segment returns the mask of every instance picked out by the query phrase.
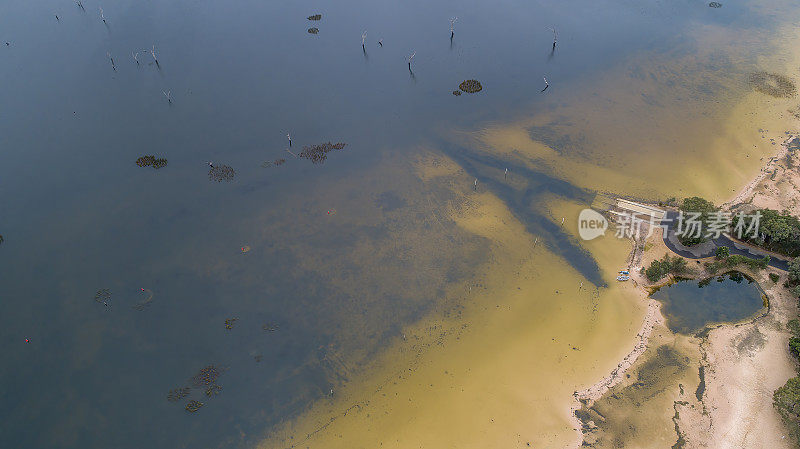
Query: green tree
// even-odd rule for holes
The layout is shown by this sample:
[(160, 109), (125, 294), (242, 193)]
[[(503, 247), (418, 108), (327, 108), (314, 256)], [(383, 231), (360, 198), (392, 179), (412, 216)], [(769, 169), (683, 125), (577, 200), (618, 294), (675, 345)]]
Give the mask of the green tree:
[(790, 262), (788, 270), (788, 277), (790, 282), (795, 284), (800, 283), (800, 257), (797, 257)]
[(799, 357), (800, 357), (800, 338), (796, 337), (791, 337), (789, 341), (789, 347), (790, 351), (794, 356)]
[[(734, 215), (734, 230), (741, 229), (741, 236), (736, 232), (732, 233), (735, 237), (740, 238), (773, 251), (793, 257), (800, 256), (800, 220), (784, 212), (768, 209), (760, 209), (742, 217)], [(758, 230), (755, 237), (752, 232), (747, 232), (752, 226)], [(760, 214), (761, 218), (754, 223), (756, 213)]]
[(674, 274), (682, 274), (688, 271), (687, 261), (680, 257), (671, 257), (668, 253), (660, 260), (653, 260), (650, 265), (645, 271), (645, 275), (650, 282), (657, 282), (669, 273)]
[(728, 247), (726, 246), (720, 246), (716, 248), (716, 258), (719, 259), (725, 259), (729, 257), (730, 256), (730, 252)]
[(699, 217), (701, 233), (699, 237), (684, 235), (678, 236), (679, 241), (686, 246), (692, 246), (707, 241), (703, 234), (708, 228), (710, 215), (719, 209), (713, 203), (700, 197), (690, 197), (684, 199), (679, 209), (683, 212), (684, 220), (699, 212)]
[(796, 442), (800, 442), (800, 377), (795, 377), (788, 380), (786, 384), (775, 391), (773, 395), (773, 404), (789, 430)]

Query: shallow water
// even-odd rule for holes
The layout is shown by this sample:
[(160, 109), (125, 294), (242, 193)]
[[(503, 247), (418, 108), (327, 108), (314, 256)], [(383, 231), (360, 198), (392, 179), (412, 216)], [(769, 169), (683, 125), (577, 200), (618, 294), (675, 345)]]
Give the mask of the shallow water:
[[(624, 323), (609, 339), (620, 343), (636, 330), (635, 307), (614, 295), (598, 312), (588, 296), (562, 307), (550, 301), (552, 292), (585, 280), (586, 288), (606, 285), (597, 250), (558, 225), (559, 210), (589, 204), (595, 190), (632, 190), (644, 196), (673, 191), (670, 170), (647, 164), (656, 180), (617, 170), (616, 156), (638, 157), (638, 140), (662, 141), (665, 134), (682, 136), (650, 150), (656, 156), (670, 155), (676, 145), (691, 155), (707, 143), (708, 123), (729, 123), (713, 112), (743, 98), (750, 90), (743, 80), (752, 68), (775, 69), (784, 55), (769, 33), (798, 15), (780, 2), (763, 8), (735, 1), (713, 10), (701, 2), (462, 3), (412, 1), (397, 5), (359, 1), (330, 5), (319, 3), (153, 1), (76, 4), (50, 1), (0, 4), (0, 90), (0, 235), (0, 338), (7, 343), (0, 372), (0, 447), (246, 447), (358, 377), (368, 362), (399, 340), (404, 331), (438, 308), (457, 316), (465, 293), (476, 287), (497, 245), (539, 245), (547, 261), (528, 260), (526, 254), (498, 263), (491, 273), (499, 289), (542, 323), (535, 337), (585, 339)], [(196, 388), (190, 397), (206, 404), (194, 415), (166, 399), (169, 390), (187, 385), (196, 371), (213, 362), (223, 368), (221, 394), (209, 399)], [(349, 145), (318, 166), (285, 152), (288, 131), (296, 154), (306, 145), (343, 141)], [(477, 194), (492, 196), (474, 207), (476, 215), (504, 218), (491, 226), (515, 224), (518, 240), (503, 240), (510, 230), (466, 225), (461, 213)], [(526, 281), (533, 304), (502, 289), (520, 267), (545, 274), (543, 281)], [(616, 362), (598, 357), (626, 351), (612, 345), (557, 372), (578, 377), (576, 366), (591, 366), (600, 371)], [(531, 390), (555, 440), (563, 439), (559, 414), (546, 409), (551, 397)], [(209, 181), (207, 161), (229, 165), (237, 171), (231, 183)], [(496, 348), (530, 330), (518, 323), (489, 342)], [(451, 95), (462, 80), (478, 78), (484, 87), (478, 94)], [(547, 351), (549, 364), (579, 353), (564, 343)], [(652, 93), (683, 79), (684, 87), (670, 102)], [(148, 154), (169, 160), (164, 168), (138, 167), (136, 159)], [(574, 335), (557, 333), (581, 311)], [(100, 289), (112, 290), (107, 306), (93, 299)], [(521, 145), (501, 132), (522, 129)], [(449, 17), (457, 16), (455, 39), (449, 40)], [(687, 166), (722, 158), (713, 151)], [(552, 25), (558, 29), (558, 48), (551, 52)], [(159, 65), (144, 51), (155, 45)], [(279, 167), (261, 167), (279, 158), (288, 160)], [(404, 59), (416, 50), (411, 73)], [(721, 103), (703, 109), (697, 104), (716, 99)], [(560, 388), (567, 397), (573, 385), (564, 381)], [(542, 74), (552, 83), (542, 95)], [(778, 56), (758, 62), (772, 48)], [(368, 30), (364, 51), (359, 37)], [(553, 376), (541, 372), (543, 386)], [(571, 205), (556, 208), (553, 198)], [(239, 318), (226, 330), (225, 319)], [(321, 12), (320, 22), (305, 18)]]
[(673, 332), (690, 333), (695, 332), (710, 324), (725, 322), (737, 322), (754, 315), (764, 307), (761, 291), (756, 283), (737, 271), (723, 276), (718, 276), (701, 281), (681, 281), (657, 291), (651, 296), (664, 304), (663, 312), (667, 319), (667, 325)]

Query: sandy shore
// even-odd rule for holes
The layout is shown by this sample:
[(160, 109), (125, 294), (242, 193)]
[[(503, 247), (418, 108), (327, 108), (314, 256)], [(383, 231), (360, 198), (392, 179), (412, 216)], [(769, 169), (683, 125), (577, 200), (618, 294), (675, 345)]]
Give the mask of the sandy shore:
[[(746, 323), (719, 326), (711, 330), (700, 345), (705, 371), (705, 392), (702, 398), (703, 412), (698, 414), (688, 410), (682, 415), (679, 425), (684, 429), (688, 448), (760, 448), (794, 447), (772, 403), (772, 393), (796, 373), (796, 364), (788, 350), (789, 332), (785, 323), (798, 316), (797, 301), (782, 284), (786, 279), (786, 273), (772, 269), (758, 274), (756, 278), (770, 300), (769, 312)], [(795, 186), (800, 174), (788, 149), (788, 143), (796, 136), (788, 136), (775, 157), (770, 159), (757, 178), (724, 206), (728, 208), (746, 204), (756, 208), (789, 209), (792, 214), (797, 214), (796, 206), (797, 197)], [(777, 273), (781, 278), (773, 283), (767, 273)]]
[(655, 325), (659, 323), (664, 323), (664, 318), (660, 311), (661, 304), (657, 301), (649, 299), (647, 312), (643, 320), (641, 330), (637, 333), (634, 348), (620, 361), (615, 369), (608, 375), (595, 384), (583, 390), (577, 391), (573, 395), (577, 401), (587, 403), (598, 399), (603, 395), (612, 387), (617, 384), (622, 380), (627, 370), (635, 363), (639, 356), (643, 354), (647, 346), (650, 335)]
[(576, 411), (586, 405), (590, 405), (607, 393), (610, 389), (621, 382), (624, 378), (626, 373), (647, 349), (650, 336), (656, 324), (665, 324), (664, 318), (660, 311), (661, 305), (658, 301), (651, 299), (645, 293), (645, 297), (648, 302), (647, 311), (643, 319), (641, 328), (635, 338), (635, 344), (633, 348), (617, 365), (609, 374), (596, 383), (580, 391), (576, 391), (573, 395), (574, 400), (570, 407), (569, 413), (574, 427), (579, 433), (574, 447), (580, 447), (583, 442), (582, 422), (576, 417)]
[(788, 205), (794, 206), (798, 203), (798, 199), (787, 193), (782, 187), (791, 187), (796, 193), (800, 178), (800, 174), (793, 165), (792, 155), (789, 149), (789, 143), (799, 135), (794, 134), (788, 136), (780, 146), (778, 152), (765, 163), (757, 176), (743, 187), (736, 195), (720, 206), (725, 209), (731, 209), (743, 204), (751, 204), (757, 207), (768, 208), (779, 210), (788, 209), (796, 216), (800, 211), (795, 207), (787, 208)]
[[(674, 385), (671, 401), (675, 412), (672, 418), (678, 442), (685, 448), (770, 448), (793, 447), (779, 416), (772, 406), (772, 392), (796, 374), (796, 363), (788, 353), (787, 344), (790, 335), (785, 324), (797, 315), (797, 300), (782, 286), (787, 274), (771, 268), (760, 273), (748, 273), (761, 285), (769, 299), (770, 306), (767, 313), (741, 323), (718, 325), (701, 337), (691, 337), (684, 339), (699, 350), (701, 371), (696, 395), (686, 395), (683, 385)], [(661, 239), (659, 228), (647, 240), (646, 244), (650, 249), (644, 257), (631, 256), (632, 260), (641, 259), (631, 268), (632, 278), (648, 307), (633, 348), (607, 376), (589, 387), (574, 393), (574, 402), (570, 411), (573, 417), (578, 409), (586, 410), (626, 379), (628, 370), (640, 368), (642, 356), (649, 348), (650, 336), (656, 326), (663, 332), (665, 321), (658, 302), (649, 298), (648, 281), (640, 273), (641, 267), (668, 252)], [(779, 204), (793, 205), (788, 210), (796, 214), (796, 186), (800, 184), (800, 173), (791, 159), (788, 142), (796, 136), (788, 136), (775, 157), (770, 158), (760, 173), (723, 207), (730, 209), (744, 204), (757, 208), (767, 207), (776, 209)], [(576, 428), (580, 436), (575, 447), (583, 445), (587, 425), (575, 417)], [(768, 273), (780, 274), (779, 282), (771, 282)], [(702, 277), (709, 275), (701, 270), (696, 275)]]

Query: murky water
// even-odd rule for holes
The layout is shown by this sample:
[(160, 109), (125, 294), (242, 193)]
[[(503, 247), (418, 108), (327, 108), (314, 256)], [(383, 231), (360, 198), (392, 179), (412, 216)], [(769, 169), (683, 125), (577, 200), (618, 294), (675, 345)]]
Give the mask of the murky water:
[[(783, 70), (789, 55), (771, 33), (798, 16), (792, 5), (727, 2), (717, 10), (701, 2), (462, 3), (412, 1), (396, 5), (359, 1), (331, 4), (308, 2), (83, 1), (81, 5), (51, 1), (0, 4), (0, 235), (0, 337), (6, 343), (0, 373), (0, 447), (162, 448), (252, 446), (270, 431), (337, 393), (434, 310), (455, 320), (484, 276), (492, 281), (492, 300), (505, 300), (541, 326), (533, 329), (514, 315), (492, 322), (507, 329), (489, 339), (463, 339), (501, 349), (507, 340), (547, 343), (546, 360), (561, 369), (538, 373), (541, 382), (529, 387), (554, 442), (569, 432), (537, 386), (583, 372), (582, 367), (603, 371), (626, 349), (611, 344), (581, 353), (598, 332), (621, 344), (638, 326), (630, 295), (602, 288), (609, 278), (600, 267), (624, 256), (624, 246), (584, 246), (557, 219), (590, 202), (595, 190), (627, 190), (642, 196), (703, 189), (713, 196), (750, 174), (767, 144), (722, 165), (733, 177), (697, 167), (723, 159), (732, 142), (750, 148), (750, 133), (713, 143), (713, 136), (750, 119), (748, 133), (768, 122), (752, 116), (789, 103), (739, 105), (751, 92), (745, 76), (754, 70)], [(178, 402), (167, 401), (168, 391), (190, 385), (192, 376), (210, 363), (220, 367), (220, 394), (208, 398), (200, 387)], [(294, 157), (307, 145), (347, 142), (321, 165)], [(688, 170), (677, 178), (662, 162), (678, 148)], [(479, 79), (484, 89), (476, 94), (451, 95), (463, 79)], [(233, 177), (210, 177), (207, 161), (234, 168)], [(150, 155), (168, 160), (164, 167), (137, 166), (137, 158)], [(460, 345), (440, 362), (465, 363)], [(205, 403), (195, 414), (183, 410), (190, 398)], [(436, 347), (436, 328), (419, 336)], [(497, 375), (489, 371), (470, 380), (476, 385)], [(567, 398), (574, 383), (560, 381), (559, 391)], [(729, 121), (728, 105), (746, 109)], [(485, 322), (475, 305), (470, 324)], [(567, 284), (575, 298), (559, 303)], [(552, 26), (558, 29), (558, 45), (552, 52)], [(518, 294), (507, 280), (521, 277)], [(452, 41), (449, 19), (458, 16)], [(536, 247), (507, 257), (516, 247)], [(565, 336), (563, 322), (576, 325)], [(519, 369), (518, 383), (531, 376)], [(510, 370), (516, 358), (502, 359)]]
[(709, 324), (740, 321), (754, 315), (764, 307), (762, 293), (757, 284), (740, 273), (735, 272), (722, 276), (718, 276), (701, 281), (681, 281), (657, 291), (651, 296), (664, 304), (663, 312), (667, 319), (667, 325), (673, 332), (689, 333), (698, 331)]

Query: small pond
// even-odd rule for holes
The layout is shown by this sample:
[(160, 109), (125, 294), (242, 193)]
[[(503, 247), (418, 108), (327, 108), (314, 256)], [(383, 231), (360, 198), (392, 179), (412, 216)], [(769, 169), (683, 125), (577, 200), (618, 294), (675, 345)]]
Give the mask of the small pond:
[(688, 333), (699, 331), (708, 324), (722, 322), (737, 322), (754, 315), (764, 307), (761, 290), (753, 280), (738, 272), (734, 272), (717, 276), (700, 281), (692, 280), (684, 280), (658, 290), (651, 296), (663, 304), (663, 312), (667, 320), (667, 325), (673, 332)]

